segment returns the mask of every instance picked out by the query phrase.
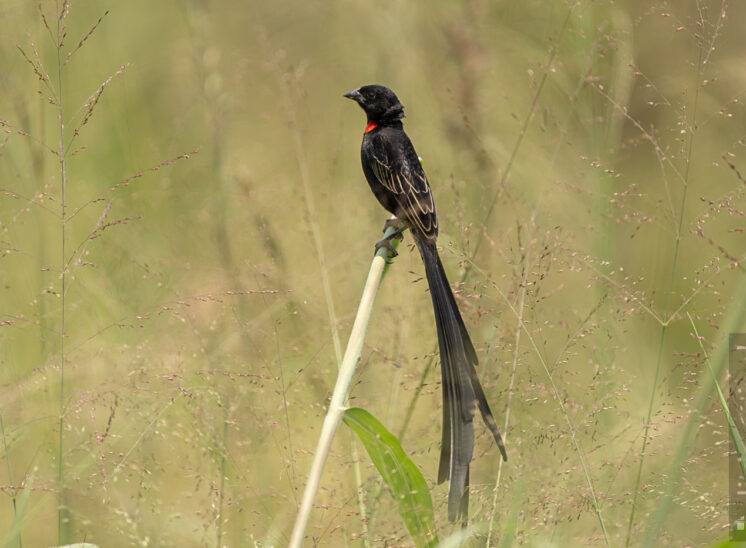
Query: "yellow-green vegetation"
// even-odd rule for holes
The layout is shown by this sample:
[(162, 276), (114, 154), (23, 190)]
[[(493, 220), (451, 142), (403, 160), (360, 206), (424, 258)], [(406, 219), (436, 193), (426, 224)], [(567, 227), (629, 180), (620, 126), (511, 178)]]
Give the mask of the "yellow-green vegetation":
[[(509, 462), (503, 463), (488, 431), (479, 424), (471, 480), (472, 545), (582, 546), (707, 546), (727, 538), (729, 428), (713, 380), (727, 396), (728, 333), (746, 331), (746, 217), (746, 3), (715, 0), (658, 1), (270, 2), (85, 2), (5, 0), (0, 7), (0, 422), (0, 542), (27, 547), (86, 542), (104, 546), (286, 546), (345, 343), (386, 213), (375, 201), (360, 170), (359, 145), (365, 120), (341, 94), (366, 83), (391, 86), (406, 107), (405, 126), (425, 164), (440, 214), (441, 254), (480, 357), (479, 375), (507, 443)], [(441, 422), (440, 377), (432, 309), (418, 254), (406, 237), (380, 288), (349, 404), (367, 410), (394, 434), (431, 489), (438, 539), (459, 531), (446, 520), (446, 487), (436, 485)], [(368, 455), (350, 429), (342, 426), (334, 442), (306, 533), (308, 546), (411, 546), (412, 540)]]

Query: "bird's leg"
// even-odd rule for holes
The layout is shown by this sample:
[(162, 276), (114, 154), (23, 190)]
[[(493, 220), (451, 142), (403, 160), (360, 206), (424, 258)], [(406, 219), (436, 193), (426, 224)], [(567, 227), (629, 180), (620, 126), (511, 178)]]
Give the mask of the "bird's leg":
[(384, 225), (382, 232), (384, 233), (391, 227), (398, 227), (397, 231), (399, 235), (402, 233), (405, 228), (402, 222), (398, 218), (394, 217), (392, 218), (387, 218)]
[(392, 240), (395, 239), (403, 240), (403, 231), (407, 228), (399, 219), (393, 218), (388, 218), (385, 223), (383, 230), (384, 234), (391, 227), (397, 227), (395, 231), (390, 235), (384, 238), (375, 244), (375, 252), (376, 254), (381, 247), (387, 248), (389, 252), (389, 258), (391, 259), (397, 257), (398, 253), (394, 248), (392, 244)]

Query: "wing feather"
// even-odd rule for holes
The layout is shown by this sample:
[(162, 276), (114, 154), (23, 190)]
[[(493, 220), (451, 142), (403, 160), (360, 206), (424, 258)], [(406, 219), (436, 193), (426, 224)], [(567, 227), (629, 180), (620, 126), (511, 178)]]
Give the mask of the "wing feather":
[(437, 230), (438, 226), (434, 203), (429, 183), (422, 167), (411, 143), (407, 143), (403, 151), (398, 147), (391, 147), (382, 139), (373, 139), (372, 164), (372, 171), (376, 178), (387, 191), (391, 193), (400, 209), (396, 214), (412, 228), (416, 229), (429, 239), (437, 238)]

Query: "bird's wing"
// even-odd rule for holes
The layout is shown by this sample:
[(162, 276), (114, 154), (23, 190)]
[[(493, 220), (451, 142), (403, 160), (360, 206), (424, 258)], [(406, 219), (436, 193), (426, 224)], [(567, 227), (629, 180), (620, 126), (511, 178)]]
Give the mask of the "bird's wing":
[(394, 197), (401, 211), (397, 216), (405, 215), (404, 221), (413, 229), (418, 231), (427, 239), (434, 239), (437, 235), (437, 219), (434, 203), (429, 183), (416, 153), (407, 137), (403, 135), (404, 139), (392, 144), (389, 140), (373, 139), (371, 168), (376, 178)]

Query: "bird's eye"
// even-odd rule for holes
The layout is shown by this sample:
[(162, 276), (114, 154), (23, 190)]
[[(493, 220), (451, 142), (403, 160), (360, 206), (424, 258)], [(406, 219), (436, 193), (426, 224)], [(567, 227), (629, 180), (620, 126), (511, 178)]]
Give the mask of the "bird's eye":
[(370, 90), (366, 90), (363, 95), (367, 98), (365, 99), (370, 99), (374, 98), (375, 94), (374, 91)]

